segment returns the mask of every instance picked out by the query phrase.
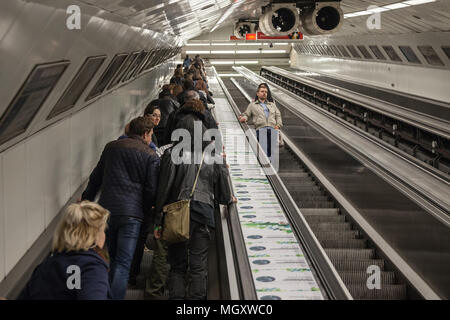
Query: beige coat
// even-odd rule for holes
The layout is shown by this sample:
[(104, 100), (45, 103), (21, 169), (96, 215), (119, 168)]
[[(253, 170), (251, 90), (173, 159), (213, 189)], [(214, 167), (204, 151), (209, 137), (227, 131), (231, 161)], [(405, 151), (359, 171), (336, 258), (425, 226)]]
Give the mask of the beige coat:
[(248, 121), (252, 121), (255, 126), (255, 129), (259, 129), (263, 127), (269, 126), (273, 128), (277, 126), (281, 128), (282, 124), (281, 114), (279, 110), (276, 106), (275, 103), (266, 101), (266, 104), (269, 110), (269, 116), (267, 119), (263, 107), (259, 103), (259, 101), (254, 101), (249, 104), (246, 110), (242, 115)]

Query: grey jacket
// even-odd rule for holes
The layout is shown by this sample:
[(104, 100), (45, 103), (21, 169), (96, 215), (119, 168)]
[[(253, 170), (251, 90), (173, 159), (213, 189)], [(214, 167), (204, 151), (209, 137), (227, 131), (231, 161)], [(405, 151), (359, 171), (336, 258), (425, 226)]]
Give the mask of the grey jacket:
[(264, 110), (259, 101), (255, 101), (250, 103), (247, 108), (243, 115), (247, 121), (252, 120), (253, 124), (255, 125), (255, 129), (259, 129), (268, 126), (274, 128), (275, 126), (282, 127), (282, 122), (280, 110), (276, 107), (275, 103), (266, 101), (266, 104), (269, 110), (269, 116), (267, 119)]

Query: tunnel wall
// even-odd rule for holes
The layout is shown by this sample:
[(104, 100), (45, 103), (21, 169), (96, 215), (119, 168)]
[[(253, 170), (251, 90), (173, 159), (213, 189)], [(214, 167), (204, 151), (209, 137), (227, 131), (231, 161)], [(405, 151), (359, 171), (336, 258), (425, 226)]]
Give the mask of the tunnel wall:
[[(179, 48), (179, 40), (151, 31), (128, 25), (116, 16), (94, 8), (80, 4), (82, 15), (81, 30), (68, 30), (65, 25), (68, 16), (65, 9), (78, 1), (42, 1), (1, 0), (0, 5), (0, 116), (3, 114), (35, 65), (56, 61), (69, 60), (70, 64), (24, 133), (0, 145), (0, 283), (52, 221), (77, 189), (85, 182), (97, 162), (105, 144), (121, 135), (125, 124), (136, 115), (141, 115), (147, 103), (156, 97), (161, 87), (173, 73), (174, 59), (163, 62), (132, 80), (121, 84), (89, 102), (84, 102), (86, 97), (116, 54), (158, 48)], [(98, 55), (106, 55), (106, 60), (94, 76), (73, 108), (49, 120), (47, 117), (86, 59)]]
[[(352, 45), (365, 45), (368, 50), (368, 45), (376, 45), (380, 48), (385, 45), (392, 45), (402, 60), (397, 63), (378, 61), (374, 58), (370, 60), (364, 59), (346, 59), (327, 56), (302, 54), (295, 50), (291, 50), (291, 66), (300, 69), (325, 74), (345, 80), (353, 81), (389, 89), (401, 92), (450, 103), (450, 92), (448, 88), (448, 80), (450, 76), (450, 60), (446, 57), (441, 48), (450, 44), (450, 32), (441, 33), (430, 32), (422, 34), (401, 35), (340, 37), (336, 35), (325, 38), (317, 37), (307, 38), (299, 44)], [(433, 47), (445, 65), (441, 67), (430, 66), (417, 49), (417, 46), (424, 46), (424, 45)], [(398, 49), (399, 45), (411, 46), (420, 60), (421, 65), (410, 64)]]

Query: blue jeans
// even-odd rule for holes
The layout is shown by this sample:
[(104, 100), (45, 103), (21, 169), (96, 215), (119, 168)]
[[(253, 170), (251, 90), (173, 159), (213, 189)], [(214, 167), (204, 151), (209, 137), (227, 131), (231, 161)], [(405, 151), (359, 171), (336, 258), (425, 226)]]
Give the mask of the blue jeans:
[(109, 218), (106, 240), (110, 257), (110, 271), (109, 276), (113, 298), (119, 300), (124, 299), (126, 293), (128, 282), (130, 269), (139, 235), (142, 222), (141, 220), (127, 216), (113, 216)]

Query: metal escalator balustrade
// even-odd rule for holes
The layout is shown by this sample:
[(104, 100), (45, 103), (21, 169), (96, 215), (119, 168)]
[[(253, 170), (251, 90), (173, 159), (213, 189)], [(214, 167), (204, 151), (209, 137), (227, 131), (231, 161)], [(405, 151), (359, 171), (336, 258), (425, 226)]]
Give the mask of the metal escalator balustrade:
[[(367, 239), (363, 236), (361, 231), (355, 224), (351, 223), (346, 215), (342, 213), (328, 192), (320, 185), (316, 179), (292, 152), (289, 147), (280, 148), (279, 165), (279, 175), (308, 223), (352, 295), (354, 299), (407, 299), (407, 289), (404, 283), (399, 282), (395, 272), (386, 269), (385, 261), (377, 256), (376, 250), (368, 245)], [(279, 106), (282, 110), (284, 125), (296, 130), (298, 134), (307, 133), (310, 128), (299, 123), (298, 117)], [(366, 272), (370, 266), (376, 266), (380, 268), (381, 289), (368, 289), (367, 280), (370, 274)], [(241, 112), (245, 111), (248, 101), (231, 80), (226, 82), (227, 87), (236, 100)], [(256, 88), (248, 88), (247, 93), (255, 92)]]
[[(309, 83), (303, 83), (298, 79), (290, 78), (286, 75), (275, 72), (278, 69), (266, 68), (262, 68), (260, 74), (265, 78), (277, 84), (299, 96), (317, 105), (331, 113), (368, 132), (398, 149), (442, 172), (444, 176), (450, 174), (450, 144), (448, 128), (448, 123), (444, 123), (442, 127), (437, 127), (433, 132), (433, 119), (427, 119), (429, 124), (419, 127), (419, 121), (415, 124), (408, 121), (403, 121), (398, 118), (394, 118), (384, 113), (378, 112), (373, 108), (341, 97), (337, 92), (332, 94), (318, 87), (314, 87)], [(434, 122), (445, 121), (442, 119), (435, 119)], [(392, 112), (395, 111), (395, 106), (392, 106)]]

